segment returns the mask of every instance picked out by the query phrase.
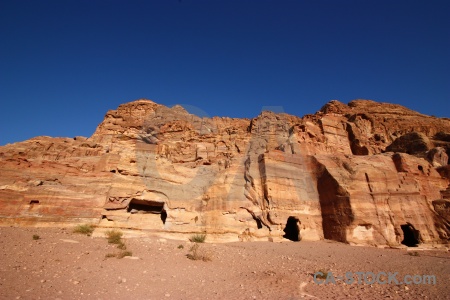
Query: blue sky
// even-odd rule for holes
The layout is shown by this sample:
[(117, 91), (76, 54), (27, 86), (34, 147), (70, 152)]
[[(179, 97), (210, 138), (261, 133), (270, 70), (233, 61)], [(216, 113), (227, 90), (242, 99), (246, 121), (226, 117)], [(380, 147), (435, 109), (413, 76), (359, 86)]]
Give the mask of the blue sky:
[(109, 109), (115, 109), (120, 104), (140, 98), (148, 98), (165, 105), (186, 104), (210, 116), (256, 117), (264, 106), (278, 107), (288, 113), (301, 116), (315, 112), (329, 100), (337, 99), (345, 103), (358, 98), (401, 104), (426, 114), (450, 118), (450, 1), (319, 0), (297, 1), (223, 1), (165, 0), (159, 1), (55, 0), (0, 0), (0, 146), (40, 135), (73, 137), (77, 135), (90, 136)]

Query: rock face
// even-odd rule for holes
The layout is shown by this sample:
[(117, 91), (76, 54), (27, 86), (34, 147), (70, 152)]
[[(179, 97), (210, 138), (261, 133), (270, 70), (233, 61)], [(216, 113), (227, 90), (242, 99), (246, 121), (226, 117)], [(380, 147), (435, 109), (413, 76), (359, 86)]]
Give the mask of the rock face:
[(39, 137), (0, 148), (0, 223), (6, 225), (54, 226), (63, 224), (94, 223), (101, 227), (115, 227), (141, 230), (175, 237), (198, 232), (207, 232), (212, 239), (227, 241), (266, 239), (270, 237), (283, 237), (293, 240), (317, 240), (325, 238), (354, 244), (397, 245), (414, 235), (421, 243), (446, 243), (450, 239), (448, 157), (450, 150), (450, 120), (426, 116), (398, 105), (379, 103), (368, 100), (355, 100), (346, 105), (335, 100), (328, 103), (317, 114), (301, 117), (264, 111), (254, 119), (202, 118), (190, 114), (180, 106), (169, 108), (147, 100), (136, 100), (109, 112), (91, 137), (61, 138)]

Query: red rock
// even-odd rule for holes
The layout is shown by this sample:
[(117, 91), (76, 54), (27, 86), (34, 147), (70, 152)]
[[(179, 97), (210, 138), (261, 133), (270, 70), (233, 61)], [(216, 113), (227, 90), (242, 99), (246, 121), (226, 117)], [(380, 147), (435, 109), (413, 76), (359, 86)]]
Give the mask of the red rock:
[(428, 151), (432, 148), (432, 144), (427, 136), (422, 133), (412, 132), (404, 135), (398, 138), (390, 145), (386, 149), (386, 151), (391, 152), (401, 152), (411, 154), (416, 154), (423, 153)]
[(51, 226), (62, 224), (94, 223), (101, 227), (135, 228), (175, 236), (207, 231), (214, 240), (256, 240), (282, 236), (297, 229), (290, 227), (288, 220), (295, 220), (303, 240), (331, 239), (355, 244), (396, 245), (404, 240), (404, 225), (410, 224), (419, 230), (423, 243), (447, 242), (450, 235), (447, 210), (437, 209), (443, 199), (448, 199), (449, 179), (446, 175), (450, 137), (450, 120), (426, 116), (397, 105), (364, 100), (355, 100), (346, 105), (337, 101), (328, 102), (317, 114), (300, 117), (264, 111), (255, 119), (201, 118), (190, 114), (180, 106), (170, 108), (143, 99), (124, 104), (109, 112), (91, 137), (61, 138), (39, 137), (22, 142), (0, 147), (0, 224)]
[(434, 167), (438, 167), (445, 166), (448, 164), (448, 156), (444, 148), (440, 147), (436, 147), (427, 152), (427, 159)]

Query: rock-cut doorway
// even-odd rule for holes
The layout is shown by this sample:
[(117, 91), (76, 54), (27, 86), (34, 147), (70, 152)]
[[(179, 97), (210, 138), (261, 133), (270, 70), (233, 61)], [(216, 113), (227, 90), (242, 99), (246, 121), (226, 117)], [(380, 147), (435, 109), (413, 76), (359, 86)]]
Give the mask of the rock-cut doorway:
[(286, 233), (283, 236), (283, 237), (292, 241), (301, 241), (301, 237), (300, 226), (301, 222), (298, 217), (292, 216), (290, 216), (287, 220), (286, 225), (283, 231)]

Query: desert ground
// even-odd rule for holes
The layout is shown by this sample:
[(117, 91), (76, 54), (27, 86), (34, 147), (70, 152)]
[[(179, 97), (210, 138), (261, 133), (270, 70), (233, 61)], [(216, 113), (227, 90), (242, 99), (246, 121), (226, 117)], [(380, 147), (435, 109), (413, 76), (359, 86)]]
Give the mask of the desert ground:
[[(199, 244), (198, 257), (205, 256), (207, 261), (190, 259), (186, 256), (192, 253), (193, 242), (167, 239), (154, 236), (122, 239), (131, 255), (120, 259), (112, 256), (121, 252), (115, 244), (109, 244), (106, 238), (97, 233), (95, 237), (74, 233), (71, 228), (0, 227), (0, 299), (347, 299), (450, 299), (450, 252), (444, 247), (440, 249), (425, 248), (383, 249), (372, 247), (352, 246), (327, 240), (314, 242), (305, 241), (214, 243), (209, 242)], [(350, 285), (337, 278), (336, 283), (316, 284), (312, 275), (320, 270), (328, 272), (335, 277), (344, 276), (346, 272), (398, 273), (396, 279), (401, 282), (405, 275), (435, 275), (436, 284), (372, 283), (358, 283), (357, 274)]]

